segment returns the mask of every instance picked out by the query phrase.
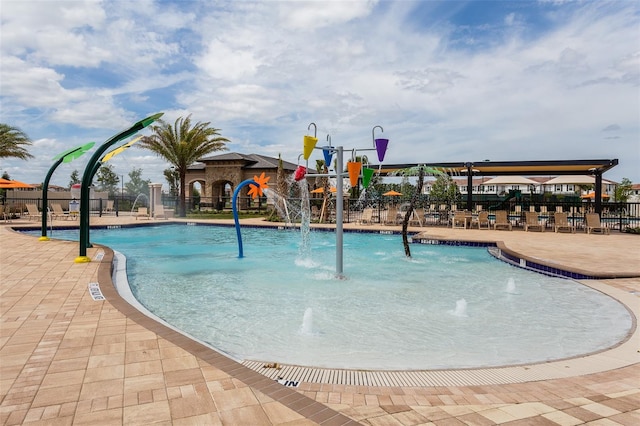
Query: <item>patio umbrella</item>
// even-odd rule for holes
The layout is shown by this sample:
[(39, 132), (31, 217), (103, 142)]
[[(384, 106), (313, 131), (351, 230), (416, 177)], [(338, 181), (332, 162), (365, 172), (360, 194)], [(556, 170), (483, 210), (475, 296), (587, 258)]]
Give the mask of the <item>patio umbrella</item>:
[[(590, 192), (581, 196), (582, 199), (595, 199), (595, 192)], [(611, 197), (607, 194), (603, 193), (602, 196), (603, 200), (604, 198), (608, 198)]]
[(384, 193), (383, 196), (402, 196), (403, 194), (394, 190), (391, 190)]
[[(311, 191), (310, 193), (315, 194), (319, 194), (324, 193), (324, 189), (322, 186)], [(333, 193), (337, 192), (337, 188), (335, 187), (331, 187), (329, 191)]]
[(6, 189), (27, 188), (34, 188), (34, 186), (26, 183), (14, 180), (9, 180), (2, 178), (0, 178), (0, 189)]

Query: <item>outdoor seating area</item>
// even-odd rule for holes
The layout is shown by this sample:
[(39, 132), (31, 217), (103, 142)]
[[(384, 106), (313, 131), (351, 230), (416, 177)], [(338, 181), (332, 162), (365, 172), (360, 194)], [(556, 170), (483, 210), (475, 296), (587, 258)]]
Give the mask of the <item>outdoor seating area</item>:
[[(411, 213), (408, 225), (415, 228), (434, 227), (447, 227), (457, 229), (474, 229), (523, 230), (527, 232), (580, 232), (606, 234), (614, 230), (623, 231), (628, 227), (640, 227), (640, 205), (628, 203), (628, 208), (620, 211), (606, 210), (596, 218), (593, 212), (584, 207), (569, 204), (559, 205), (530, 205), (520, 208), (493, 210), (490, 205), (474, 204), (472, 210), (460, 209), (458, 204), (431, 204), (418, 204)], [(350, 208), (346, 199), (343, 214), (344, 223), (367, 224), (379, 224), (387, 226), (395, 226), (403, 223), (409, 203), (393, 203), (363, 207), (358, 209)], [(323, 223), (335, 223), (335, 209), (328, 209), (327, 218), (322, 218), (317, 207), (312, 206), (312, 222)]]

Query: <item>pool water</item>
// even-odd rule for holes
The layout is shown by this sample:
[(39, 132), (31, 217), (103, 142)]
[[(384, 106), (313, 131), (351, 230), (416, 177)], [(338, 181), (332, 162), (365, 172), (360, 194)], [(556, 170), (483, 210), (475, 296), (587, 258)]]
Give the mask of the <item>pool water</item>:
[[(299, 231), (243, 228), (244, 258), (239, 258), (234, 227), (167, 225), (91, 231), (92, 242), (107, 245), (127, 256), (127, 275), (132, 292), (145, 307), (167, 322), (238, 360), (250, 359), (319, 367), (366, 369), (427, 369), (481, 367), (540, 362), (584, 354), (611, 347), (625, 338), (632, 326), (631, 315), (620, 303), (603, 294), (571, 280), (549, 277), (511, 266), (492, 257), (485, 248), (412, 244), (412, 258), (405, 258), (400, 235), (349, 233), (344, 234), (344, 279), (335, 278), (335, 233), (312, 231), (310, 251), (301, 250), (301, 236)], [(55, 232), (53, 237), (75, 239), (73, 231)]]

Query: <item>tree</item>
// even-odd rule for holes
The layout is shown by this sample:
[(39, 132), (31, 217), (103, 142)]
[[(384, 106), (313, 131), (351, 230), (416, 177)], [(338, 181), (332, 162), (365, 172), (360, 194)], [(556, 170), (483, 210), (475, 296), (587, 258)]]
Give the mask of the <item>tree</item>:
[(460, 194), (458, 187), (449, 175), (443, 174), (439, 174), (436, 178), (431, 190), (430, 196), (431, 198), (448, 204), (452, 204), (456, 202), (459, 198)]
[(33, 144), (26, 134), (22, 132), (19, 128), (10, 126), (0, 122), (0, 158), (5, 158), (12, 157), (25, 160), (33, 157), (24, 146), (29, 146)]
[(133, 195), (145, 194), (145, 195), (149, 196), (149, 186), (150, 180), (144, 180), (141, 178), (142, 172), (142, 168), (134, 168), (128, 173), (129, 181), (124, 186), (126, 193)]
[(110, 198), (115, 195), (120, 179), (118, 175), (113, 172), (111, 165), (103, 166), (99, 168), (96, 179), (99, 183), (98, 190), (101, 191), (108, 192)]
[(69, 186), (70, 188), (75, 184), (80, 184), (81, 182), (79, 175), (79, 171), (77, 170), (75, 170), (71, 173), (70, 178)]
[(175, 168), (167, 168), (162, 172), (165, 178), (169, 185), (169, 195), (174, 196), (178, 195), (179, 178), (179, 174)]
[(616, 185), (614, 192), (614, 202), (627, 202), (628, 199), (632, 192), (632, 181), (627, 178), (623, 178), (620, 184)]
[(186, 217), (185, 200), (185, 179), (187, 168), (196, 161), (212, 152), (227, 149), (225, 145), (229, 140), (219, 135), (220, 129), (211, 127), (209, 122), (198, 122), (192, 126), (190, 115), (185, 118), (179, 117), (173, 125), (159, 119), (154, 125), (150, 126), (153, 134), (141, 139), (137, 146), (150, 150), (166, 160), (174, 166), (179, 176), (179, 199), (180, 217)]

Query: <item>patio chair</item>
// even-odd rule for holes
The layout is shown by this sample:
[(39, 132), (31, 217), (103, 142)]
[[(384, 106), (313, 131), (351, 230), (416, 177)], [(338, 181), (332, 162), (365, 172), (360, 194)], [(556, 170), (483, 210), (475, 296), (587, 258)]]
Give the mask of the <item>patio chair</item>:
[(39, 210), (36, 204), (26, 204), (26, 206), (28, 214), (28, 220), (34, 219), (35, 220), (41, 219), (42, 215)]
[(105, 213), (109, 213), (114, 211), (114, 200), (107, 200), (106, 203), (106, 205), (103, 211)]
[(136, 220), (140, 217), (142, 217), (148, 219), (150, 218), (147, 207), (139, 207), (136, 214), (135, 215)]
[(565, 230), (575, 234), (575, 226), (569, 224), (568, 219), (567, 213), (561, 212), (555, 212), (554, 217), (555, 221), (554, 230), (556, 233)]
[(508, 215), (507, 211), (503, 210), (499, 210), (495, 212), (495, 217), (494, 230), (497, 230), (499, 227), (508, 229), (510, 232), (512, 229), (512, 225), (508, 217)]
[(452, 224), (452, 228), (460, 228), (467, 229), (468, 215), (466, 211), (454, 211), (453, 214)]
[(393, 206), (390, 206), (387, 211), (386, 213), (386, 217), (384, 221), (385, 226), (386, 225), (394, 225), (398, 224), (398, 214), (397, 207)]
[(11, 215), (10, 210), (7, 206), (3, 205), (0, 205), (0, 215), (5, 223), (7, 222), (11, 222)]
[(604, 234), (610, 234), (610, 228), (605, 227), (601, 224), (600, 215), (597, 213), (588, 213), (584, 215), (586, 224), (585, 229), (586, 233), (590, 234), (593, 232), (598, 232)]
[(153, 215), (155, 219), (161, 218), (166, 220), (168, 217), (165, 212), (163, 206), (164, 205), (156, 205), (154, 206)]
[(478, 227), (478, 229), (482, 229), (482, 226), (486, 226), (486, 229), (490, 229), (490, 224), (488, 211), (480, 211), (477, 216), (477, 217), (472, 220), (471, 227), (473, 229), (474, 225)]
[(423, 220), (425, 217), (425, 213), (424, 208), (418, 208), (413, 211), (410, 219), (409, 224), (411, 226), (418, 226), (422, 227), (423, 225)]
[(532, 212), (528, 211), (530, 212), (525, 212), (526, 222), (525, 220), (524, 229), (525, 231), (534, 230), (539, 230), (540, 232), (544, 232), (544, 225), (540, 223), (539, 218), (537, 212)]
[(51, 206), (53, 212), (52, 213), (52, 218), (55, 219), (63, 218), (66, 220), (69, 216), (68, 212), (65, 212), (62, 208), (62, 206), (58, 203), (52, 203)]
[(372, 224), (373, 210), (372, 208), (365, 208), (362, 213), (360, 219), (357, 223), (370, 225)]

